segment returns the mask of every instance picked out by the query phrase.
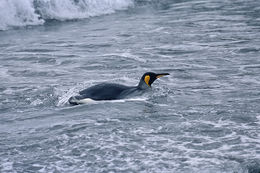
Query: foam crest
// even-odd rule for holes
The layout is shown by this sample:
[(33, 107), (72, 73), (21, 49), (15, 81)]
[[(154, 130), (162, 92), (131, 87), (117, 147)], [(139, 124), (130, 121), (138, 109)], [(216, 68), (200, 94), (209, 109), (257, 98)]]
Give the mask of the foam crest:
[(43, 24), (45, 20), (39, 19), (39, 15), (35, 13), (35, 10), (33, 6), (33, 1), (31, 0), (25, 0), (21, 1), (13, 0), (1, 0), (0, 3), (0, 30), (4, 30), (8, 29), (12, 27), (18, 26), (35, 25)]
[(53, 19), (62, 21), (67, 20), (87, 18), (101, 15), (114, 13), (117, 10), (122, 10), (126, 9), (134, 4), (133, 0), (25, 0), (21, 1), (15, 0), (0, 0), (0, 30), (6, 30), (15, 27), (31, 25), (38, 25), (42, 24), (47, 20)]
[(125, 9), (131, 5), (133, 1), (127, 0), (79, 0), (75, 1), (69, 0), (37, 0), (35, 4), (36, 4), (36, 8), (39, 13), (43, 19), (51, 19), (64, 20), (77, 19), (86, 18), (94, 16), (97, 16), (105, 14), (109, 14), (115, 12), (115, 10), (120, 10)]

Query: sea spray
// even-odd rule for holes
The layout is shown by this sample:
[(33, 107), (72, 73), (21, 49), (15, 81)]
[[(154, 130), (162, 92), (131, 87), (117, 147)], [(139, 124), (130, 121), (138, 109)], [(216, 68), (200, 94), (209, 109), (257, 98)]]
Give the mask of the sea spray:
[(35, 10), (33, 4), (33, 0), (25, 0), (21, 1), (17, 0), (1, 0), (0, 3), (0, 30), (4, 30), (17, 26), (36, 25), (43, 24), (44, 22), (45, 21), (39, 18), (39, 14), (35, 13)]
[(80, 19), (107, 14), (113, 13), (117, 10), (122, 10), (126, 9), (134, 4), (132, 0), (25, 0), (21, 1), (17, 0), (0, 0), (0, 30), (6, 30), (15, 27), (31, 25), (38, 25), (42, 24), (47, 20), (53, 19), (61, 21), (76, 19)]

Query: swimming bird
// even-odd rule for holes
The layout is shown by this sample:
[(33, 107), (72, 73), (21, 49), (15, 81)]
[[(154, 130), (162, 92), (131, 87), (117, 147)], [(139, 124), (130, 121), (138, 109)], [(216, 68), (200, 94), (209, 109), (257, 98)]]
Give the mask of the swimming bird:
[(151, 72), (146, 72), (142, 77), (140, 80), (139, 84), (136, 86), (127, 86), (119, 84), (109, 83), (103, 83), (95, 85), (89, 88), (83, 90), (79, 92), (79, 95), (75, 96), (72, 97), (68, 100), (70, 104), (75, 105), (81, 104), (86, 102), (89, 99), (97, 101), (104, 100), (115, 100), (127, 98), (140, 95), (151, 88), (152, 83), (157, 79), (163, 76), (168, 75), (170, 74), (168, 73), (158, 73), (158, 74)]

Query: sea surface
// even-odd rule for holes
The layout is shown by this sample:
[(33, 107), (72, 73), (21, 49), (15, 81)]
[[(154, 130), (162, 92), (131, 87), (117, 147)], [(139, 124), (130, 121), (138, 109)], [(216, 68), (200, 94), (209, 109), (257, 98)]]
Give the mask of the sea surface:
[[(75, 0), (0, 0), (0, 158), (0, 173), (95, 173), (249, 173), (260, 173), (260, 0)], [(137, 85), (142, 75), (148, 71), (171, 74), (155, 81), (151, 91), (139, 97), (124, 100), (92, 102), (82, 105), (72, 106), (66, 101), (81, 90), (102, 82), (120, 83), (126, 85)]]

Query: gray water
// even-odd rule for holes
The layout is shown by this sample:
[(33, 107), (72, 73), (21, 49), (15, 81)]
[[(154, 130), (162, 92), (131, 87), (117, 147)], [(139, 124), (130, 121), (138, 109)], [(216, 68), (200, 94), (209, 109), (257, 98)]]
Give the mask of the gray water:
[[(157, 173), (161, 172), (178, 173), (188, 172), (237, 173), (260, 173), (260, 167), (260, 36), (260, 1), (256, 0), (216, 1), (218, 0), (184, 1), (162, 0), (164, 1), (137, 1), (130, 7), (110, 14), (70, 21), (48, 20), (42, 25), (13, 28), (0, 32), (0, 172), (106, 172), (138, 172)], [(171, 75), (155, 81), (152, 91), (142, 96), (127, 100), (97, 102), (71, 107), (67, 102), (68, 98), (85, 88), (101, 82), (121, 83), (127, 85), (136, 85), (143, 73), (148, 71), (159, 72), (167, 72)]]

